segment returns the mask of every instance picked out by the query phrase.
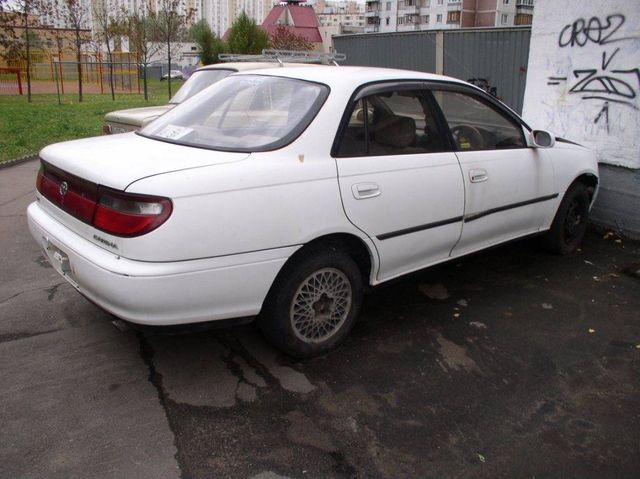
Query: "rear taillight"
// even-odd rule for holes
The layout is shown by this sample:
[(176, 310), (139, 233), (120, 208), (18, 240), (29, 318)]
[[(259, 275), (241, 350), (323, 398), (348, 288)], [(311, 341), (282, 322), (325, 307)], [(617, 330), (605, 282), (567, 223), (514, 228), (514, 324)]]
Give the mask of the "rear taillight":
[(39, 172), (36, 185), (39, 192), (48, 199), (73, 216), (87, 223), (91, 223), (94, 214), (95, 206), (98, 196), (98, 189), (96, 185), (87, 181), (66, 174), (59, 170), (50, 169), (44, 170), (42, 167)]
[(129, 194), (101, 187), (99, 201), (96, 208), (93, 220), (93, 226), (108, 233), (118, 236), (131, 237), (145, 234), (155, 229), (165, 222), (172, 213), (172, 205), (170, 200), (166, 198), (141, 195)]
[(112, 235), (126, 237), (133, 237), (143, 235), (157, 228), (167, 220), (172, 212), (172, 204), (169, 199), (161, 197), (127, 193), (94, 184), (80, 178), (71, 175), (47, 164), (43, 165), (38, 173), (36, 185), (39, 192), (51, 202), (78, 219)]
[(112, 134), (112, 129), (111, 125), (105, 124), (104, 124), (102, 128), (103, 134)]

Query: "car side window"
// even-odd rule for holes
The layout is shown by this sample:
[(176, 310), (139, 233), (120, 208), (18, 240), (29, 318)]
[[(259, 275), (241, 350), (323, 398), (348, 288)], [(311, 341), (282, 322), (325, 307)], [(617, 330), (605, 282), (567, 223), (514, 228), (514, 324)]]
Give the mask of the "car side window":
[(344, 130), (338, 154), (339, 157), (345, 157), (366, 156), (367, 147), (366, 140), (365, 121), (371, 122), (373, 118), (373, 111), (369, 108), (365, 114), (366, 102), (363, 98), (356, 102), (350, 114), (349, 120)]
[(450, 129), (456, 149), (460, 151), (498, 149), (522, 148), (527, 147), (522, 128), (519, 124), (488, 102), (473, 94), (456, 91), (438, 90), (432, 92), (435, 99), (442, 111)]
[(417, 90), (400, 90), (373, 94), (360, 100), (354, 105), (348, 122), (344, 130), (337, 155), (339, 157), (398, 155), (428, 153), (446, 150), (444, 139), (438, 130), (433, 112), (428, 108), (423, 91)]

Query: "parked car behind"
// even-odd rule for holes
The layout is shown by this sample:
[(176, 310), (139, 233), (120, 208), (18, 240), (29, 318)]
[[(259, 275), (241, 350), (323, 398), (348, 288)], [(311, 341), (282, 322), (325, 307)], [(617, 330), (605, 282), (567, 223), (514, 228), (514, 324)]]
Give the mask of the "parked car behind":
[(161, 81), (163, 80), (167, 80), (168, 78), (175, 79), (183, 79), (184, 77), (183, 72), (179, 70), (170, 70), (170, 72), (161, 76)]
[(205, 66), (195, 70), (166, 105), (128, 109), (111, 112), (105, 115), (105, 122), (103, 126), (103, 134), (113, 134), (139, 130), (143, 125), (148, 123), (207, 87), (236, 72), (269, 68), (274, 68), (274, 62), (229, 62)]
[(168, 325), (258, 316), (258, 324), (268, 339), (291, 356), (306, 357), (326, 352), (344, 339), (358, 317), (364, 288), (521, 237), (542, 233), (549, 249), (561, 254), (573, 253), (581, 243), (598, 184), (596, 156), (583, 147), (541, 130), (533, 130), (514, 112), (479, 88), (452, 78), (418, 72), (358, 67), (326, 67), (322, 68), (279, 68), (233, 74), (170, 111), (138, 132), (84, 139), (51, 145), (40, 151), (42, 166), (38, 175), (36, 201), (27, 208), (30, 230), (57, 271), (84, 296), (121, 319), (145, 325)]

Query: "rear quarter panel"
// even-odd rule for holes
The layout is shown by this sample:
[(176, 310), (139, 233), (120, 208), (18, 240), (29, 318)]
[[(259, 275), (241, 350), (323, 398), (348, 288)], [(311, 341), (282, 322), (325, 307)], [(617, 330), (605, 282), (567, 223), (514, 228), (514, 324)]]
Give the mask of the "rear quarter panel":
[(147, 235), (125, 241), (123, 247), (127, 257), (153, 261), (172, 261), (226, 255), (302, 244), (320, 235), (350, 228), (350, 224), (344, 219), (333, 163), (330, 159), (300, 162), (297, 155), (284, 154), (276, 156), (253, 156), (235, 165), (222, 165), (178, 172), (149, 178), (137, 182), (127, 191), (161, 195), (173, 198), (173, 214), (164, 225)]
[[(145, 236), (124, 241), (123, 248), (125, 257), (153, 261), (172, 261), (234, 254), (303, 244), (323, 235), (333, 233), (352, 233), (366, 240), (366, 236), (348, 221), (343, 210), (337, 178), (336, 165), (330, 155), (331, 145), (348, 96), (352, 92), (345, 92), (343, 98), (329, 98), (315, 119), (296, 141), (276, 151), (253, 153), (244, 161), (170, 173), (142, 179), (129, 186), (126, 191), (170, 197), (174, 204), (173, 214), (163, 226)], [(192, 148), (184, 147), (186, 155)]]

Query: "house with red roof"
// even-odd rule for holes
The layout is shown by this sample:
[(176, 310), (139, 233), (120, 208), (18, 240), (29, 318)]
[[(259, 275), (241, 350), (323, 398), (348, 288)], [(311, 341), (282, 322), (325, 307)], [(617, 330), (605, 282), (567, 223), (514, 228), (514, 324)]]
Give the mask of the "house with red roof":
[(305, 5), (301, 5), (305, 0), (287, 0), (286, 3), (281, 3), (274, 6), (265, 19), (262, 24), (262, 28), (272, 37), (278, 26), (284, 26), (291, 32), (306, 39), (313, 44), (315, 51), (323, 51), (323, 40), (320, 31), (320, 24), (313, 7)]

